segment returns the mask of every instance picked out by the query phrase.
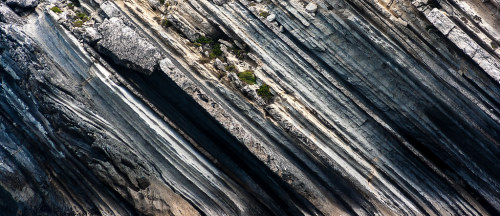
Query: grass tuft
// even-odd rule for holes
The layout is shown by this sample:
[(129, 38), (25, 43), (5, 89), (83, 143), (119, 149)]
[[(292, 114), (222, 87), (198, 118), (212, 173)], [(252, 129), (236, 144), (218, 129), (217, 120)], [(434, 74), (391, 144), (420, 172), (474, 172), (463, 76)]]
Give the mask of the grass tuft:
[(211, 39), (211, 38), (203, 36), (200, 36), (195, 42), (202, 44), (211, 44), (215, 42)]
[(257, 94), (266, 101), (269, 101), (272, 97), (272, 95), (270, 91), (270, 87), (266, 84), (262, 84), (259, 88), (258, 90), (257, 88)]
[(56, 13), (60, 13), (63, 11), (61, 9), (56, 6), (55, 6), (50, 9), (50, 10)]
[(82, 27), (84, 22), (81, 20), (76, 20), (73, 22), (73, 26), (76, 27)]
[(242, 72), (238, 74), (239, 79), (244, 82), (250, 85), (255, 84), (256, 84), (256, 78), (253, 71), (252, 70), (248, 70), (243, 72)]
[(167, 19), (163, 19), (161, 23), (162, 26), (166, 28), (170, 26), (171, 26), (171, 22)]
[(270, 15), (269, 12), (265, 11), (260, 11), (259, 16), (266, 18)]
[(87, 16), (88, 15), (82, 12), (77, 12), (75, 18), (75, 19), (79, 19), (84, 22), (88, 21), (89, 20), (91, 19)]
[(235, 65), (233, 64), (225, 66), (225, 70), (229, 72), (237, 72), (237, 69)]

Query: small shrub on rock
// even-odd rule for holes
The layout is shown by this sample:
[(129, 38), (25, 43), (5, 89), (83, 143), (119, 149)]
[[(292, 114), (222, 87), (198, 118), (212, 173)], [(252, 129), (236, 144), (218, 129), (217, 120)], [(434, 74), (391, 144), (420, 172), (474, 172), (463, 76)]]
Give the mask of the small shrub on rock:
[(50, 9), (50, 10), (56, 13), (60, 13), (63, 11), (61, 9), (56, 6), (55, 6)]
[(220, 72), (217, 76), (219, 80), (223, 78), (226, 74), (225, 72)]
[(195, 42), (194, 44), (205, 45), (205, 44), (210, 45), (211, 49), (209, 52), (209, 57), (210, 59), (214, 59), (222, 56), (223, 52), (221, 49), (221, 47), (220, 43), (216, 42), (212, 39), (208, 37), (202, 36), (200, 36)]
[(81, 20), (76, 20), (73, 22), (73, 26), (76, 27), (82, 27), (84, 22)]
[(162, 26), (166, 28), (167, 27), (171, 26), (170, 20), (169, 22), (168, 19), (163, 19), (161, 23)]
[(244, 55), (246, 52), (246, 51), (237, 47), (234, 46), (230, 48), (233, 52), (235, 56), (239, 59), (243, 59)]
[(496, 42), (492, 41), (490, 44), (493, 49), (497, 49), (499, 46)]
[(195, 42), (202, 44), (212, 44), (213, 42), (213, 40), (211, 38), (203, 36), (200, 36)]
[(221, 49), (220, 44), (216, 43), (212, 45), (212, 48), (209, 54), (209, 57), (213, 59), (214, 58), (216, 58), (222, 55), (223, 53), (223, 51)]
[(200, 47), (203, 46), (199, 43), (198, 43), (194, 42), (196, 43), (188, 42), (185, 44), (191, 47)]
[(270, 15), (269, 12), (265, 11), (260, 11), (259, 16), (266, 18)]
[(252, 70), (248, 70), (243, 72), (242, 72), (238, 74), (239, 79), (244, 82), (250, 85), (255, 84), (256, 84), (256, 78), (253, 71)]
[(269, 101), (272, 97), (272, 95), (270, 91), (270, 87), (266, 84), (262, 84), (259, 88), (258, 90), (257, 88), (257, 94), (266, 101)]
[(225, 66), (225, 70), (229, 72), (236, 72), (237, 70), (235, 65), (233, 64)]
[(75, 18), (75, 19), (79, 19), (83, 21), (84, 22), (88, 21), (89, 20), (91, 19), (84, 13), (82, 12), (77, 12)]

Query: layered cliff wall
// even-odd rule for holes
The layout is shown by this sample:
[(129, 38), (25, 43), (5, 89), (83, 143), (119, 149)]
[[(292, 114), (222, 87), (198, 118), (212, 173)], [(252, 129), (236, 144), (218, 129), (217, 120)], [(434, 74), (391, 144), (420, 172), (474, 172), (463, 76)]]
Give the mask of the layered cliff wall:
[(498, 1), (429, 0), (351, 1), (336, 0), (240, 1), (223, 0), (33, 1), (8, 0), (0, 4), (0, 211), (7, 215), (462, 215), (500, 215), (500, 14)]

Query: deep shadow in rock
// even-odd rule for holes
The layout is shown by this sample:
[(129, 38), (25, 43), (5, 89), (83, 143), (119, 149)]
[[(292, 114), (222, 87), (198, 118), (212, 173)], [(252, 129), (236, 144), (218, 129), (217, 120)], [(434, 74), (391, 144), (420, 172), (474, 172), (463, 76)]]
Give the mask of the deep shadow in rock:
[[(296, 192), (274, 173), (262, 162), (256, 158), (253, 154), (197, 103), (172, 80), (162, 72), (157, 70), (149, 76), (144, 75), (115, 65), (118, 69), (119, 73), (126, 79), (150, 102), (164, 115), (198, 144), (218, 160), (218, 164), (222, 170), (245, 188), (271, 212), (275, 214), (298, 215), (302, 215), (301, 210), (306, 210), (317, 213), (317, 209), (305, 199)], [(271, 198), (274, 203), (270, 203), (264, 199), (247, 184), (257, 184)]]

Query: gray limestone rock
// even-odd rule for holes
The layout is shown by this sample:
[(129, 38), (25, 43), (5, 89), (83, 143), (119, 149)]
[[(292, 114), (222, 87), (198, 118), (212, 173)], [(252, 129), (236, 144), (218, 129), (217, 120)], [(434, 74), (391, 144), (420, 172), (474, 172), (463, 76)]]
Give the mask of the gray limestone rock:
[(6, 0), (5, 3), (7, 5), (12, 8), (17, 12), (21, 12), (25, 10), (33, 9), (34, 8), (39, 4), (39, 0)]
[(143, 36), (141, 34), (131, 27), (126, 25), (121, 18), (113, 17), (109, 19), (106, 19), (98, 28), (99, 35), (102, 35), (102, 39), (98, 41), (97, 46), (99, 51), (103, 54), (110, 57), (116, 63), (148, 75), (153, 72), (159, 60), (162, 59), (162, 52), (157, 48)]
[(214, 67), (218, 69), (219, 70), (223, 71), (225, 70), (225, 66), (224, 64), (220, 59), (216, 58), (214, 62)]
[(200, 37), (200, 33), (194, 28), (187, 24), (187, 20), (186, 22), (184, 19), (174, 15), (171, 14), (167, 16), (168, 21), (177, 29), (185, 35), (189, 40), (194, 41)]
[(84, 30), (84, 38), (85, 42), (92, 46), (94, 46), (98, 41), (102, 39), (102, 35), (96, 29), (92, 27), (86, 27)]
[(220, 6), (224, 4), (229, 0), (212, 0), (214, 4), (215, 4)]
[(271, 22), (275, 21), (276, 17), (276, 15), (275, 14), (270, 14), (267, 18), (266, 17), (267, 21)]
[(314, 13), (316, 12), (318, 8), (317, 4), (311, 2), (307, 4), (305, 10), (306, 8), (306, 11), (310, 13)]
[[(161, 18), (167, 18), (173, 26), (165, 29), (157, 24), (159, 11), (151, 10), (158, 2), (133, 0), (115, 2), (98, 0), (80, 1), (82, 10), (92, 18), (83, 27), (73, 28), (75, 12), (52, 0), (42, 2), (32, 10), (15, 6), (17, 14), (5, 3), (0, 3), (0, 215), (399, 215), (500, 215), (500, 141), (499, 25), (496, 1), (430, 1), (424, 0), (374, 1), (353, 0), (303, 1), (169, 1), (168, 11), (161, 11)], [(258, 79), (256, 85), (246, 85), (235, 72), (252, 69)], [(221, 43), (221, 55), (210, 42), (202, 45), (194, 43), (201, 34)], [(279, 18), (279, 25), (270, 15), (264, 23), (259, 16), (260, 11), (268, 11)], [(64, 12), (56, 15), (48, 10), (52, 4), (60, 5)], [(31, 1), (17, 1), (16, 5), (29, 5)], [(232, 63), (237, 68), (223, 72)]]
[(100, 6), (100, 8), (106, 16), (108, 18), (116, 17), (120, 17), (121, 16), (121, 12), (117, 6), (111, 1), (104, 1)]
[(13, 24), (16, 23), (16, 24), (20, 22), (20, 20), (19, 16), (15, 13), (9, 7), (2, 3), (0, 3), (0, 22), (9, 23)]

